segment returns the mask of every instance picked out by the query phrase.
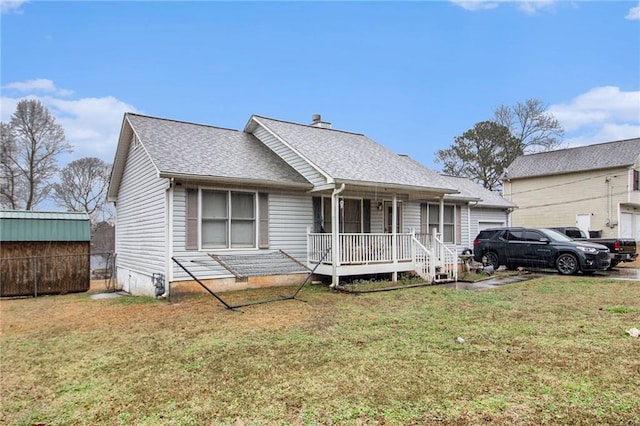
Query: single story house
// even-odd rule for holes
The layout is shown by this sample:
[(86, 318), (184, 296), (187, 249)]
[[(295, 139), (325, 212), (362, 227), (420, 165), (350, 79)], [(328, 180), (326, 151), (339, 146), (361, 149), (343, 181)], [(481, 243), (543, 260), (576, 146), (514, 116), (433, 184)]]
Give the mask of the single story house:
[(0, 216), (0, 296), (36, 296), (44, 294), (59, 294), (88, 291), (90, 287), (90, 219), (86, 213), (68, 212), (52, 212), (9, 210), (2, 210)]
[(504, 198), (518, 205), (518, 209), (511, 213), (511, 223), (515, 226), (543, 227), (548, 226), (576, 226), (591, 234), (605, 237), (634, 238), (640, 241), (640, 138), (635, 138), (553, 151), (524, 155), (517, 158), (508, 167), (502, 178)]
[(413, 271), (431, 282), (457, 279), (458, 253), (470, 245), (479, 228), (506, 223), (507, 213), (515, 205), (465, 179), (442, 176), (406, 156), (396, 154), (362, 134), (338, 130), (314, 114), (312, 125), (300, 124), (253, 115), (241, 131), (135, 114), (125, 113), (108, 189), (108, 199), (116, 205), (116, 277), (119, 287), (133, 294), (157, 295), (159, 277), (163, 294), (193, 285), (192, 276), (177, 264), (184, 264), (191, 273), (216, 290), (302, 282), (309, 270), (320, 276), (330, 277), (335, 286), (342, 276), (388, 273), (396, 280), (398, 272)]

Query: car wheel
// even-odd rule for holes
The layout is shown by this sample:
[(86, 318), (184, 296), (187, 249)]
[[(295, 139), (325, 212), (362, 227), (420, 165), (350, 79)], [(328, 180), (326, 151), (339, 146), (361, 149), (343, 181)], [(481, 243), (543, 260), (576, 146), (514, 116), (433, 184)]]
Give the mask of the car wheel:
[(485, 253), (484, 253), (483, 257), (486, 257), (487, 264), (489, 264), (493, 266), (495, 271), (499, 266), (499, 261), (498, 256), (495, 252), (489, 251)]
[(567, 275), (572, 275), (578, 272), (579, 267), (578, 266), (578, 262), (576, 257), (572, 254), (566, 253), (562, 253), (556, 260), (556, 268), (560, 274)]

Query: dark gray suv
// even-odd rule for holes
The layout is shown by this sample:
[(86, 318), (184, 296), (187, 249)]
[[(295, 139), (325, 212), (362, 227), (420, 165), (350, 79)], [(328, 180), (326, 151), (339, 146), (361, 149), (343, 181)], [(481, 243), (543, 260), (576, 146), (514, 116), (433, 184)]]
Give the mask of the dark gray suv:
[(551, 229), (525, 228), (508, 227), (487, 229), (480, 232), (474, 241), (474, 257), (476, 261), (491, 264), (496, 268), (501, 265), (505, 265), (509, 270), (521, 266), (547, 268), (556, 268), (559, 273), (566, 275), (574, 274), (580, 271), (587, 274), (600, 270), (606, 270), (610, 264), (610, 253), (607, 247), (599, 244), (573, 240), (565, 235)]

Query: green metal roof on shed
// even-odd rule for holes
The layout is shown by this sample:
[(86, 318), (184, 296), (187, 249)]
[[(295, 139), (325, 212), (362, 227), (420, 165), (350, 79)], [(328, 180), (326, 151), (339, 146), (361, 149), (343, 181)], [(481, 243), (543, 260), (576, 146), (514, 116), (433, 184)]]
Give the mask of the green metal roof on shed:
[(15, 241), (90, 241), (91, 237), (89, 216), (85, 213), (71, 212), (49, 212), (4, 210), (0, 212), (0, 241), (4, 242)]

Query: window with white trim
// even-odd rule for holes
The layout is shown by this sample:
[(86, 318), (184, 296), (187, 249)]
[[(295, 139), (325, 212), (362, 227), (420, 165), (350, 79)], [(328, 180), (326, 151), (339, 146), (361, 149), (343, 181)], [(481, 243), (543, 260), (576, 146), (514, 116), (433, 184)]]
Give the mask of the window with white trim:
[[(455, 244), (456, 228), (456, 222), (455, 205), (444, 205), (444, 211), (443, 242), (448, 243)], [(428, 204), (428, 233), (432, 232), (433, 228), (440, 229), (439, 224), (440, 219), (439, 210), (439, 204)]]
[(256, 248), (256, 221), (256, 192), (246, 192), (211, 190), (201, 190), (201, 248)]

